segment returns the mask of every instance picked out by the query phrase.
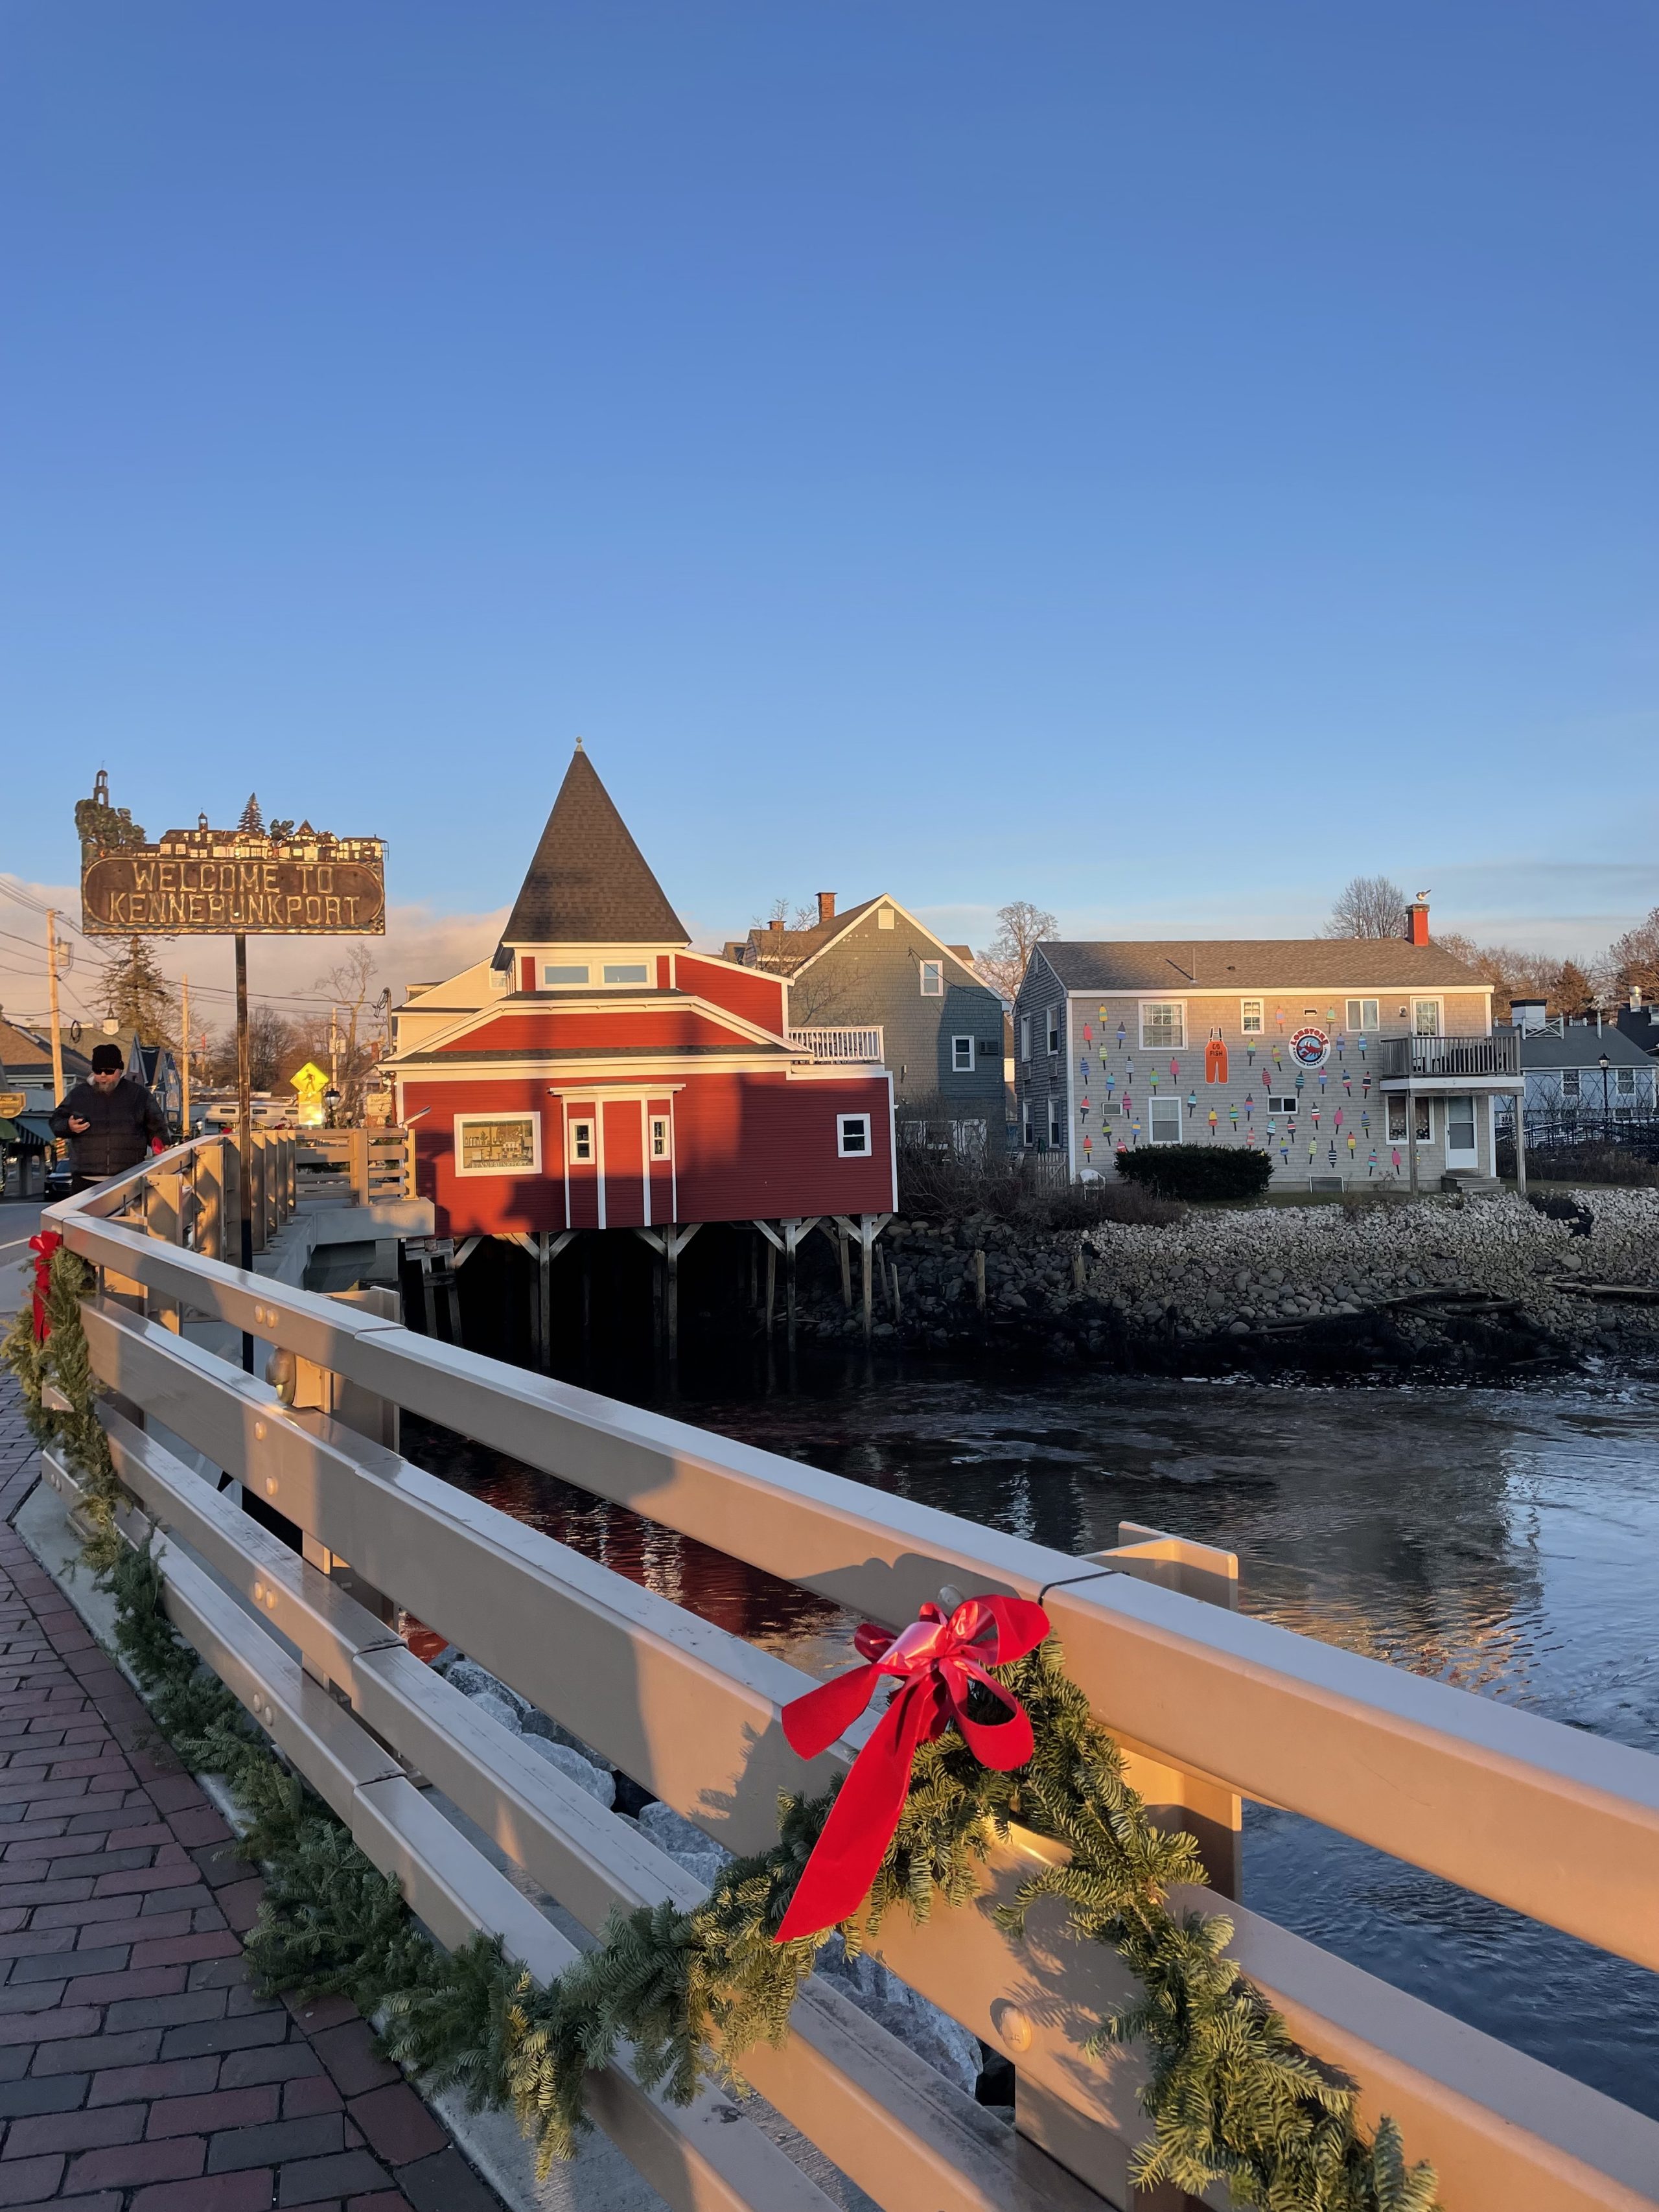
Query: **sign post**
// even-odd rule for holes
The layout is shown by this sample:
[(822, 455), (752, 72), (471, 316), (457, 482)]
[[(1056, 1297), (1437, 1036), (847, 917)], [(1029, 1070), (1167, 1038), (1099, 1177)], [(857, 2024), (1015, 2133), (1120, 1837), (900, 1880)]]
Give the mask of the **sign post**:
[[(252, 1272), (252, 1091), (248, 1010), (247, 937), (251, 934), (317, 935), (385, 933), (384, 844), (378, 837), (343, 838), (289, 823), (227, 831), (211, 830), (203, 814), (195, 830), (170, 830), (151, 846), (124, 812), (118, 817), (109, 805), (106, 781), (100, 774), (93, 799), (76, 811), (82, 830), (82, 933), (88, 936), (233, 936), (234, 944), (237, 1055), (238, 1202), (240, 1266)], [(253, 1337), (243, 1334), (243, 1366), (252, 1371)], [(54, 1043), (57, 1036), (55, 968), (51, 976)]]

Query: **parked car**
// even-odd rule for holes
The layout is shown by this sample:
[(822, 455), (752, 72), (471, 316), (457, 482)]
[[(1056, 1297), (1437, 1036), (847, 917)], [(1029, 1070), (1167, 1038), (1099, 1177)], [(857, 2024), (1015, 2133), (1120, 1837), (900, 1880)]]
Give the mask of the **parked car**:
[(71, 1194), (73, 1178), (72, 1162), (66, 1157), (52, 1162), (47, 1170), (45, 1185), (45, 1195), (48, 1200), (61, 1199)]

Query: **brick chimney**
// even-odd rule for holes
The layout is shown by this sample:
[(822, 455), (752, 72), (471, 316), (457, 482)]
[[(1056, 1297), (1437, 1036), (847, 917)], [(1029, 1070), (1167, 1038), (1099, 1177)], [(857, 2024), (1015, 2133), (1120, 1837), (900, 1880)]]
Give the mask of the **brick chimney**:
[(778, 917), (774, 917), (769, 920), (767, 926), (769, 933), (781, 933), (785, 927), (783, 920)]
[(1407, 908), (1407, 940), (1414, 946), (1426, 946), (1430, 942), (1428, 893), (1421, 890)]
[(823, 926), (835, 918), (836, 893), (821, 890), (817, 893), (817, 914), (818, 923)]

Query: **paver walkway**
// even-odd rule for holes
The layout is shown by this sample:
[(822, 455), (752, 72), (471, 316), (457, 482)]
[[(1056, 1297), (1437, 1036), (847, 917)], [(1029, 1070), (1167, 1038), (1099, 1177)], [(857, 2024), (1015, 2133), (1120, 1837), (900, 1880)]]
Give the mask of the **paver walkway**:
[(0, 2207), (131, 2212), (499, 2212), (500, 2198), (481, 2181), (397, 2069), (374, 2056), (368, 2025), (343, 2001), (287, 2004), (253, 1995), (239, 1933), (252, 1924), (261, 1887), (217, 1811), (156, 1733), (140, 1699), (9, 1524), (39, 1473), (13, 1377), (0, 1370)]

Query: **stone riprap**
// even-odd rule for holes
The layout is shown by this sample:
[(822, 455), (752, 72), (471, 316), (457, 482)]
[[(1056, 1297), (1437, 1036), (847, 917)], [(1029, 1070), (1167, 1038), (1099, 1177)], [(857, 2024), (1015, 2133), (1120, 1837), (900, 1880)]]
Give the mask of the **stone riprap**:
[[(1196, 1208), (1166, 1227), (1105, 1224), (1081, 1232), (1030, 1232), (982, 1216), (945, 1224), (897, 1219), (877, 1249), (897, 1277), (898, 1316), (884, 1288), (877, 1301), (877, 1334), (946, 1347), (990, 1334), (1022, 1347), (1156, 1366), (1196, 1346), (1235, 1361), (1299, 1359), (1313, 1343), (1340, 1364), (1344, 1346), (1361, 1352), (1355, 1364), (1535, 1364), (1588, 1348), (1651, 1350), (1659, 1329), (1659, 1307), (1599, 1302), (1573, 1285), (1659, 1284), (1659, 1190), (1589, 1188), (1535, 1204), (1510, 1194), (1340, 1206)], [(820, 1334), (855, 1334), (860, 1323), (842, 1310), (837, 1286), (826, 1281), (808, 1304), (807, 1325)], [(981, 1322), (976, 1305), (975, 1251), (984, 1252), (986, 1310)]]

